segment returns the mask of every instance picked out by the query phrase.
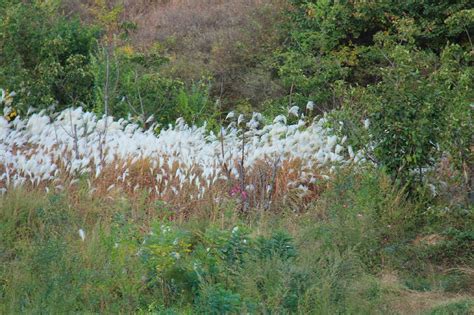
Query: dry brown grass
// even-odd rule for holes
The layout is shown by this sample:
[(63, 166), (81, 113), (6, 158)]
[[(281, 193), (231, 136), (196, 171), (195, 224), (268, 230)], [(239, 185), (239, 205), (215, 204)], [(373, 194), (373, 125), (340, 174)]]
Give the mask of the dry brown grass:
[(137, 24), (138, 29), (133, 38), (137, 45), (146, 46), (158, 41), (164, 41), (173, 36), (181, 40), (176, 45), (192, 44), (186, 48), (202, 52), (210, 52), (214, 41), (221, 36), (235, 37), (238, 32), (248, 24), (253, 14), (260, 10), (262, 6), (268, 6), (271, 1), (253, 0), (185, 0), (151, 1), (147, 0), (133, 1), (127, 0), (124, 6), (124, 18)]
[(125, 10), (129, 19), (138, 25), (138, 31), (132, 35), (133, 44), (138, 47), (147, 47), (157, 42), (161, 43), (169, 55), (172, 61), (164, 71), (171, 75), (190, 81), (209, 75), (213, 76), (216, 82), (213, 94), (231, 102), (236, 102), (246, 99), (255, 105), (280, 93), (279, 86), (272, 81), (269, 73), (262, 68), (262, 59), (269, 57), (279, 42), (278, 23), (282, 21), (283, 1), (255, 0), (170, 0), (165, 3), (152, 5), (137, 1), (127, 5)]
[[(209, 77), (214, 78), (213, 96), (221, 98), (225, 105), (233, 106), (243, 102), (248, 102), (255, 106), (284, 93), (264, 63), (282, 41), (281, 34), (278, 30), (279, 25), (284, 19), (284, 9), (287, 5), (287, 0), (118, 0), (106, 0), (109, 9), (116, 5), (124, 5), (120, 23), (126, 21), (133, 22), (137, 27), (135, 31), (131, 32), (128, 41), (136, 50), (145, 51), (154, 46), (168, 56), (171, 62), (162, 70), (163, 74), (190, 82)], [(91, 9), (98, 0), (89, 0), (80, 2), (69, 0), (64, 9), (71, 14), (78, 13), (85, 21), (92, 22)]]
[[(77, 176), (67, 175), (66, 166), (57, 161), (60, 172), (58, 178), (53, 181), (46, 181), (33, 185), (27, 181), (24, 186), (26, 190), (37, 191), (57, 191), (68, 190), (70, 197), (78, 199), (71, 204), (81, 205), (81, 198), (88, 196), (98, 200), (109, 199), (113, 201), (122, 200), (129, 200), (133, 208), (142, 207), (147, 209), (134, 209), (147, 215), (151, 219), (156, 215), (153, 213), (156, 202), (166, 203), (176, 218), (184, 218), (196, 215), (214, 216), (213, 211), (217, 211), (228, 204), (239, 210), (251, 209), (273, 213), (288, 209), (297, 212), (304, 212), (310, 204), (319, 198), (321, 194), (326, 188), (325, 184), (315, 184), (303, 179), (294, 171), (302, 167), (300, 160), (284, 160), (276, 169), (272, 161), (261, 161), (255, 164), (252, 169), (246, 170), (243, 194), (241, 178), (230, 175), (227, 179), (218, 179), (208, 186), (205, 179), (201, 178), (201, 171), (197, 166), (192, 173), (196, 177), (193, 182), (186, 181), (182, 183), (176, 175), (180, 165), (176, 162), (169, 168), (166, 162), (157, 168), (152, 168), (152, 162), (148, 159), (143, 159), (136, 161), (116, 161), (106, 166), (97, 178), (93, 175), (83, 175), (81, 180), (76, 180)], [(198, 199), (199, 189), (196, 185), (197, 180), (206, 189), (204, 194)], [(303, 193), (298, 189), (299, 184), (309, 189)], [(312, 173), (318, 178), (319, 169), (314, 169)], [(125, 169), (129, 175), (122, 180)], [(5, 182), (0, 182), (0, 188), (5, 186)], [(233, 193), (233, 188), (238, 193)]]
[[(196, 199), (199, 191), (195, 184), (186, 183), (181, 186), (179, 180), (175, 175), (179, 167), (176, 162), (171, 169), (164, 165), (166, 172), (162, 179), (157, 179), (157, 171), (150, 172), (151, 162), (145, 158), (132, 164), (128, 161), (118, 161), (105, 169), (97, 179), (90, 178), (91, 187), (95, 187), (92, 192), (97, 197), (118, 198), (124, 196), (131, 200), (144, 197), (147, 205), (159, 200), (171, 206), (175, 213), (186, 216), (197, 211), (205, 211), (226, 203), (231, 202), (238, 204), (244, 201), (249, 208), (276, 211), (286, 208), (290, 208), (295, 211), (303, 211), (312, 201), (317, 200), (326, 187), (322, 185), (311, 184), (300, 178), (297, 173), (289, 170), (299, 168), (301, 163), (299, 160), (285, 161), (277, 170), (273, 179), (273, 165), (267, 161), (262, 161), (246, 172), (246, 177), (245, 185), (252, 185), (254, 189), (246, 191), (246, 197), (242, 199), (239, 194), (231, 194), (232, 188), (241, 187), (240, 179), (232, 176), (227, 179), (219, 179), (208, 187), (202, 199)], [(126, 167), (129, 171), (129, 175), (124, 182), (117, 180), (122, 174)], [(296, 187), (301, 184), (308, 187), (308, 191), (303, 195)], [(273, 185), (272, 191), (268, 193), (267, 186)], [(205, 180), (200, 179), (201, 186), (206, 186)], [(195, 174), (199, 176), (200, 171), (196, 169)], [(295, 183), (289, 187), (288, 182)], [(177, 188), (174, 192), (172, 187)], [(319, 170), (314, 170), (316, 174)]]

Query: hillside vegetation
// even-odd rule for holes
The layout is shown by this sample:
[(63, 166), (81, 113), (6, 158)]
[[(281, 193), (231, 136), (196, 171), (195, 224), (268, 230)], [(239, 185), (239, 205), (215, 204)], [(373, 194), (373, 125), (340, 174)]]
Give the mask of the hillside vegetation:
[(474, 314), (474, 272), (473, 57), (474, 10), (468, 0), (447, 1), (203, 0), (30, 0), (0, 0), (0, 207), (0, 313), (309, 314)]

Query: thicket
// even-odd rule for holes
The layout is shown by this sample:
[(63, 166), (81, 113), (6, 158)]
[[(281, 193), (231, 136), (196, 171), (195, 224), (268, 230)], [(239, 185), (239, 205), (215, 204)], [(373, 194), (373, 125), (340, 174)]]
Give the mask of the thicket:
[[(439, 161), (441, 154), (449, 154), (456, 169), (468, 175), (463, 179), (467, 186), (473, 172), (471, 148), (472, 138), (473, 63), (473, 44), (470, 36), (474, 29), (474, 12), (467, 1), (419, 2), (402, 2), (396, 1), (360, 2), (304, 1), (294, 0), (289, 14), (290, 20), (287, 27), (288, 42), (277, 56), (279, 76), (288, 93), (285, 102), (302, 106), (309, 99), (316, 102), (318, 110), (338, 109), (336, 120), (342, 121), (343, 134), (353, 134), (352, 140), (364, 146), (369, 143), (373, 146), (367, 150), (369, 157), (403, 183), (412, 186), (414, 182), (423, 182), (425, 170)], [(363, 132), (362, 123), (366, 119), (370, 120), (369, 135)]]
[(59, 109), (69, 106), (75, 106), (81, 103), (90, 104), (93, 99), (94, 78), (95, 74), (92, 67), (92, 54), (100, 34), (98, 28), (82, 25), (78, 19), (67, 19), (57, 14), (54, 6), (39, 2), (26, 3), (22, 1), (9, 1), (1, 0), (0, 5), (0, 78), (0, 85), (9, 90), (17, 92), (17, 100), (15, 105), (24, 115), (30, 106), (41, 109), (56, 105)]

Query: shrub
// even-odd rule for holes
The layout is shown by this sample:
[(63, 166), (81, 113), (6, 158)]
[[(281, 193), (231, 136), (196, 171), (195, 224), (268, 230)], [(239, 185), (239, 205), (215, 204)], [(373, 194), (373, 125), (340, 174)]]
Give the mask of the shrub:
[(197, 309), (199, 313), (206, 314), (236, 314), (240, 312), (241, 308), (241, 298), (239, 294), (236, 294), (229, 290), (224, 289), (222, 286), (219, 285), (215, 286), (207, 286), (202, 289), (197, 302)]
[(2, 17), (0, 24), (0, 85), (7, 89), (16, 91), (17, 95), (15, 107), (24, 113), (31, 106), (41, 109), (57, 104), (59, 109), (72, 105), (85, 104), (90, 107), (93, 99), (91, 93), (94, 83), (94, 75), (91, 65), (91, 56), (95, 48), (99, 33), (97, 28), (82, 25), (78, 20), (73, 19), (69, 20), (59, 15), (54, 6), (49, 6), (38, 1), (29, 2), (19, 1), (13, 1), (7, 5), (1, 5), (0, 13)]
[[(391, 65), (372, 71), (379, 78), (379, 82), (365, 86), (350, 86), (342, 81), (337, 83), (337, 94), (343, 104), (340, 110), (330, 114), (336, 131), (349, 136), (349, 141), (356, 149), (365, 151), (368, 159), (385, 169), (392, 178), (407, 186), (412, 193), (416, 190), (420, 193), (422, 185), (428, 182), (441, 159), (449, 162), (457, 176), (457, 182), (461, 184), (465, 191), (470, 191), (468, 177), (462, 178), (461, 173), (469, 173), (472, 166), (470, 161), (472, 153), (470, 147), (471, 136), (468, 131), (472, 128), (470, 101), (472, 97), (472, 67), (468, 66), (468, 53), (459, 44), (451, 44), (441, 48), (439, 54), (414, 46), (415, 38), (413, 34), (404, 37), (410, 44), (399, 44), (397, 35), (379, 33), (374, 38), (373, 55), (377, 55)], [(364, 129), (364, 120), (369, 124)]]
[(433, 3), (409, 3), (386, 0), (375, 3), (359, 2), (345, 2), (290, 0), (291, 6), (288, 11), (289, 21), (285, 30), (288, 40), (282, 51), (276, 54), (277, 66), (286, 91), (294, 96), (296, 101), (301, 98), (312, 99), (325, 108), (337, 107), (340, 101), (334, 93), (335, 83), (339, 80), (343, 80), (352, 85), (364, 86), (378, 82), (381, 78), (377, 75), (379, 67), (391, 67), (398, 64), (391, 64), (374, 49), (376, 45), (376, 36), (383, 34), (392, 34), (400, 45), (412, 45), (426, 51), (433, 51), (438, 55), (448, 42), (459, 42), (467, 52), (470, 48), (469, 35), (473, 26), (468, 1)]
[[(362, 146), (370, 160), (385, 168), (392, 177), (408, 187), (412, 193), (424, 182), (428, 171), (432, 170), (443, 154), (451, 160), (458, 174), (472, 174), (471, 136), (464, 132), (473, 128), (471, 108), (473, 73), (468, 61), (472, 46), (469, 35), (473, 28), (472, 13), (466, 1), (418, 4), (383, 1), (377, 3), (353, 2), (335, 3), (324, 1), (307, 1), (293, 0), (287, 29), (289, 43), (275, 54), (275, 64), (288, 95), (279, 103), (302, 106), (309, 99), (316, 101), (317, 109), (342, 108), (343, 113), (335, 114), (335, 129), (344, 129), (344, 135), (361, 136), (362, 142), (350, 138), (356, 148)], [(466, 175), (461, 181), (465, 191), (472, 191), (472, 183)], [(363, 132), (362, 122), (369, 117), (370, 123), (369, 133)]]
[(387, 169), (389, 173), (403, 182), (416, 180), (422, 184), (424, 173), (427, 168), (434, 165), (440, 156), (439, 145), (445, 126), (444, 111), (448, 99), (439, 85), (425, 78), (421, 71), (426, 65), (418, 65), (405, 59), (415, 59), (417, 54), (399, 47), (394, 49), (390, 57), (394, 56), (393, 61), (402, 65), (395, 69), (387, 71), (383, 81), (377, 85), (368, 89), (369, 96), (365, 103), (369, 109), (369, 119), (372, 125), (370, 130), (375, 147), (374, 154), (379, 164)]

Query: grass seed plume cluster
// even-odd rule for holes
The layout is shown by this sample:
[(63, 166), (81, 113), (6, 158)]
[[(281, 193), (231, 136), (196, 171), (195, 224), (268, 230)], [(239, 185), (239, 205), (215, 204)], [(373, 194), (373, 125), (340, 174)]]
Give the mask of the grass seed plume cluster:
[(174, 126), (169, 126), (156, 133), (154, 126), (146, 130), (124, 119), (116, 120), (111, 117), (98, 118), (95, 114), (77, 108), (65, 110), (55, 115), (49, 115), (44, 111), (24, 119), (20, 117), (10, 122), (0, 117), (0, 157), (2, 161), (1, 189), (4, 193), (10, 188), (24, 185), (41, 186), (48, 190), (52, 187), (61, 190), (78, 182), (79, 178), (87, 178), (91, 194), (100, 189), (108, 191), (119, 189), (134, 193), (137, 189), (145, 189), (150, 195), (168, 200), (177, 197), (198, 200), (204, 198), (208, 192), (228, 187), (227, 193), (238, 195), (247, 201), (255, 200), (256, 195), (266, 195), (268, 200), (279, 191), (295, 189), (304, 195), (321, 179), (330, 173), (332, 167), (358, 161), (362, 158), (362, 154), (353, 152), (352, 147), (344, 145), (346, 139), (335, 136), (327, 126), (325, 118), (307, 119), (295, 109), (290, 109), (288, 117), (280, 115), (271, 123), (264, 125), (260, 114), (253, 114), (252, 118), (246, 120), (242, 114), (236, 117), (232, 113), (227, 116), (228, 125), (217, 134), (207, 131), (205, 126), (189, 126), (179, 119)]

